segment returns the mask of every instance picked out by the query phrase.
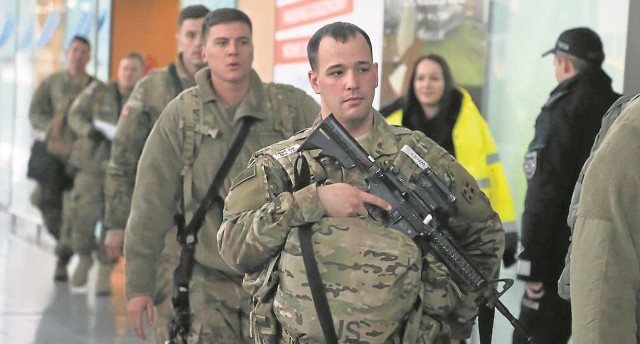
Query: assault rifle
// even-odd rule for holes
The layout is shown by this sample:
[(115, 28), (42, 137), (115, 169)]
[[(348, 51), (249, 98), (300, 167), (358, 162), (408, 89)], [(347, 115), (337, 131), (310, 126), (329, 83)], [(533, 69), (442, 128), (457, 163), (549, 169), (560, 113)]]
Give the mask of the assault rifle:
[(186, 344), (191, 330), (192, 320), (191, 309), (189, 299), (189, 285), (192, 275), (195, 258), (195, 247), (198, 240), (192, 239), (188, 241), (187, 237), (195, 239), (195, 235), (188, 236), (185, 232), (185, 217), (181, 214), (175, 216), (175, 221), (178, 228), (178, 240), (181, 246), (179, 262), (172, 275), (172, 282), (173, 288), (172, 303), (174, 312), (169, 323), (169, 339), (164, 344)]
[[(512, 325), (518, 333), (530, 343), (536, 343), (535, 337), (529, 335), (519, 322), (499, 299), (513, 284), (512, 279), (489, 280), (466, 256), (447, 231), (442, 230), (438, 218), (445, 216), (451, 205), (455, 201), (455, 197), (440, 178), (435, 174), (428, 164), (411, 148), (405, 145), (402, 149), (422, 170), (418, 175), (407, 178), (395, 166), (377, 164), (334, 117), (331, 113), (301, 145), (298, 150), (322, 149), (322, 154), (337, 159), (344, 168), (356, 167), (363, 173), (368, 186), (369, 192), (387, 201), (393, 207), (389, 212), (389, 227), (400, 231), (415, 240), (420, 238), (428, 243), (429, 249), (434, 252), (453, 274), (454, 280), (464, 290), (477, 293), (481, 296), (475, 302), (484, 303), (489, 307), (498, 309)], [(505, 283), (501, 291), (496, 290), (493, 285), (501, 282)]]

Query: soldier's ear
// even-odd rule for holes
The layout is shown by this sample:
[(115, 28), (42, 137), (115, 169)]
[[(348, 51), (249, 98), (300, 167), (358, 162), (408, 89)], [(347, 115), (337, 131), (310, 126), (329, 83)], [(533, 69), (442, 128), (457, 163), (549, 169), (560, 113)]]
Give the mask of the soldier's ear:
[(310, 70), (308, 73), (308, 77), (310, 84), (312, 88), (316, 94), (320, 94), (320, 90), (318, 82), (318, 73), (313, 70)]

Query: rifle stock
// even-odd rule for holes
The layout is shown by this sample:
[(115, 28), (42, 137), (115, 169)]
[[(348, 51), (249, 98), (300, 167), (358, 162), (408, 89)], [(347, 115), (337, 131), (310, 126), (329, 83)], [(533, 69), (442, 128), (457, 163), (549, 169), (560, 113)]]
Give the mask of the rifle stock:
[[(388, 226), (400, 231), (414, 239), (421, 246), (420, 241), (426, 241), (429, 247), (451, 271), (457, 284), (464, 290), (476, 292), (481, 295), (480, 300), (489, 307), (497, 309), (529, 343), (536, 343), (535, 338), (527, 333), (519, 322), (498, 298), (514, 283), (509, 279), (491, 281), (472, 263), (448, 232), (442, 230), (438, 219), (448, 214), (455, 197), (440, 178), (433, 172), (428, 163), (420, 157), (407, 145), (401, 150), (410, 157), (422, 170), (418, 176), (409, 179), (402, 175), (399, 170), (389, 165), (381, 166), (376, 163), (336, 119), (331, 113), (301, 145), (299, 150), (322, 149), (322, 154), (335, 158), (346, 168), (356, 167), (364, 174), (370, 193), (377, 195), (391, 204), (392, 209), (389, 213), (390, 220)], [(505, 282), (502, 291), (497, 291), (492, 285), (499, 282)]]

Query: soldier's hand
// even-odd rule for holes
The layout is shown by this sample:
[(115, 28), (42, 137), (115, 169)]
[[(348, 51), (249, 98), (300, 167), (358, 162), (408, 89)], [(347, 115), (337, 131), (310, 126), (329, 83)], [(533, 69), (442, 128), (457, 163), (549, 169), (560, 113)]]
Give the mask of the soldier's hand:
[(389, 203), (379, 197), (361, 190), (349, 184), (343, 183), (337, 183), (318, 187), (317, 191), (321, 202), (328, 216), (333, 217), (351, 217), (368, 216), (368, 212), (365, 207), (365, 203), (371, 204), (388, 211), (392, 209)]
[(543, 284), (543, 282), (526, 282), (525, 285), (525, 291), (527, 295), (530, 299), (537, 299), (542, 298), (545, 292)]
[(108, 256), (112, 258), (118, 258), (122, 255), (122, 251), (124, 240), (124, 229), (111, 229), (107, 230), (104, 244), (105, 250)]
[(134, 330), (137, 336), (143, 340), (147, 340), (144, 332), (143, 313), (146, 313), (146, 322), (147, 326), (151, 326), (154, 321), (154, 308), (153, 299), (148, 296), (138, 296), (130, 299), (127, 303), (127, 310), (129, 323)]

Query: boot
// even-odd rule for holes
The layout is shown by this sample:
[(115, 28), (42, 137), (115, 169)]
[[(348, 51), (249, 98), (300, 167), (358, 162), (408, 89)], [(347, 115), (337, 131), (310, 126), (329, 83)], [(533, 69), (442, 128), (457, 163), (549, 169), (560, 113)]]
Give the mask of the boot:
[(113, 268), (114, 267), (110, 265), (100, 264), (99, 267), (97, 280), (96, 284), (96, 288), (95, 292), (97, 296), (109, 296), (111, 293), (111, 289), (110, 276)]
[(60, 251), (56, 246), (56, 253), (58, 257), (54, 274), (54, 281), (59, 282), (68, 282), (68, 277), (67, 266), (73, 254), (70, 248), (67, 250), (60, 247)]
[(68, 280), (67, 263), (63, 261), (61, 260), (63, 259), (58, 259), (56, 265), (56, 267), (54, 273), (54, 281), (59, 282), (67, 282)]
[(87, 284), (88, 276), (89, 271), (93, 264), (93, 259), (90, 254), (86, 255), (82, 254), (78, 256), (80, 259), (78, 265), (75, 270), (72, 277), (72, 286), (78, 288), (83, 287)]

